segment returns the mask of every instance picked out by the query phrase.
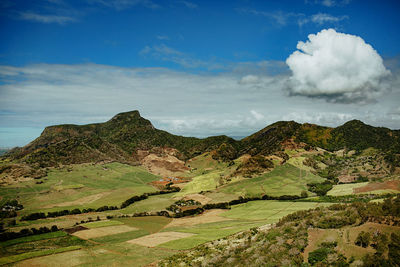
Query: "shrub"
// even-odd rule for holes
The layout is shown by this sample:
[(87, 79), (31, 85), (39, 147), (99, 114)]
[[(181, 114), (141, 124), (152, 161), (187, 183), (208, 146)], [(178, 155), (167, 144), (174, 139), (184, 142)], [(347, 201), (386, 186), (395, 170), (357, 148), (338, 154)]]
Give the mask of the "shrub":
[(356, 245), (364, 247), (364, 248), (369, 246), (371, 240), (371, 236), (369, 232), (365, 232), (364, 231), (360, 232), (355, 241), (355, 243)]
[(327, 181), (326, 181), (322, 183), (315, 183), (307, 184), (309, 191), (316, 193), (319, 196), (325, 196), (327, 192), (331, 190), (333, 186), (331, 182)]
[(319, 248), (309, 253), (308, 262), (312, 265), (316, 264), (316, 263), (325, 261), (327, 258), (328, 254), (329, 254), (333, 251), (329, 248), (328, 248), (322, 247), (324, 248)]

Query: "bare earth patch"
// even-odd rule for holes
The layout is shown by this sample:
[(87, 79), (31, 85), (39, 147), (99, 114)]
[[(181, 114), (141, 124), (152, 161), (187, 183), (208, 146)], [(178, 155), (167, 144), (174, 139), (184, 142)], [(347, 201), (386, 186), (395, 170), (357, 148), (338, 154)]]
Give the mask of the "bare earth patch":
[(191, 233), (171, 232), (160, 232), (162, 233), (157, 233), (145, 236), (128, 241), (127, 240), (128, 243), (140, 245), (148, 247), (154, 247), (163, 243), (170, 241), (184, 238), (189, 237), (195, 235)]
[(184, 172), (189, 170), (189, 168), (185, 166), (185, 163), (174, 156), (169, 154), (165, 155), (159, 156), (155, 154), (150, 154), (142, 159), (141, 163), (146, 169), (155, 174), (165, 176), (173, 176), (174, 174)]
[(73, 233), (76, 236), (83, 239), (89, 239), (99, 237), (116, 234), (137, 230), (137, 228), (124, 225), (116, 225), (118, 226), (113, 226), (103, 227), (86, 230), (84, 230)]
[(392, 190), (399, 190), (400, 192), (400, 181), (396, 180), (397, 181), (387, 181), (380, 183), (371, 183), (367, 185), (362, 187), (356, 188), (354, 190), (355, 193), (362, 193), (377, 190), (391, 189)]
[(231, 220), (230, 218), (227, 218), (219, 216), (221, 214), (225, 212), (227, 210), (218, 209), (214, 209), (216, 210), (211, 210), (203, 213), (203, 214), (193, 217), (179, 218), (173, 219), (166, 227), (190, 226), (198, 224), (202, 224), (207, 223)]
[(112, 192), (105, 192), (93, 195), (92, 195), (85, 197), (72, 201), (59, 203), (55, 204), (52, 204), (42, 207), (45, 208), (62, 207), (78, 205), (88, 204), (98, 200), (105, 196), (110, 194)]
[(357, 178), (357, 176), (353, 175), (349, 175), (345, 174), (347, 175), (342, 175), (338, 176), (338, 178), (339, 182), (344, 183), (349, 183), (354, 182)]

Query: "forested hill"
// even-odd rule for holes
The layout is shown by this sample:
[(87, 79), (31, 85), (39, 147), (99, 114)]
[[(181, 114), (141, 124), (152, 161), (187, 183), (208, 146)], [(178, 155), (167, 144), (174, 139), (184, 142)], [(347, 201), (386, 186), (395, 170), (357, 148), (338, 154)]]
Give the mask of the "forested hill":
[(39, 137), (24, 147), (15, 149), (6, 156), (14, 160), (44, 167), (60, 164), (67, 164), (113, 160), (123, 162), (136, 162), (138, 150), (151, 150), (157, 148), (172, 148), (177, 150), (175, 157), (186, 160), (206, 151), (215, 151), (214, 158), (224, 160), (230, 160), (246, 153), (253, 155), (261, 154), (266, 155), (279, 151), (288, 143), (300, 144), (304, 146), (319, 147), (331, 151), (339, 150), (345, 148), (351, 150), (360, 150), (372, 147), (395, 154), (400, 153), (400, 130), (391, 130), (387, 128), (369, 126), (360, 121), (353, 120), (335, 128), (320, 126), (313, 124), (302, 124), (292, 121), (283, 121), (277, 122), (241, 140), (235, 140), (226, 136), (216, 136), (203, 139), (175, 135), (155, 128), (150, 121), (140, 116), (139, 111), (133, 111), (118, 114), (105, 123), (100, 123), (84, 125), (59, 125), (47, 127)]

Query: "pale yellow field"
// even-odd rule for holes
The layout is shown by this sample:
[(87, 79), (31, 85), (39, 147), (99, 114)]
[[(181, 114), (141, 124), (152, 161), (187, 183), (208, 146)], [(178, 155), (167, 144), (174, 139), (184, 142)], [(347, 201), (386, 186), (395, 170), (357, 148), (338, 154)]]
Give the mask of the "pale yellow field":
[(118, 226), (113, 226), (103, 227), (85, 230), (79, 231), (72, 234), (76, 236), (83, 239), (88, 239), (105, 236), (116, 234), (133, 231), (138, 230), (138, 228), (128, 226), (124, 225), (116, 225)]
[(131, 244), (135, 244), (148, 247), (156, 247), (156, 246), (166, 242), (184, 238), (193, 236), (194, 234), (189, 233), (175, 232), (160, 232), (162, 233), (157, 233), (145, 236), (128, 241), (127, 242)]

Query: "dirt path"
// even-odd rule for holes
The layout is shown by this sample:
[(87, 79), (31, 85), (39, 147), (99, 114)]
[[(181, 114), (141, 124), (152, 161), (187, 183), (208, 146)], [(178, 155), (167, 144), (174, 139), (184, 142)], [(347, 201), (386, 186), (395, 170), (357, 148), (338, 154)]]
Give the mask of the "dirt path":
[(263, 193), (266, 194), (265, 188), (264, 188), (262, 184), (261, 183), (260, 187)]

